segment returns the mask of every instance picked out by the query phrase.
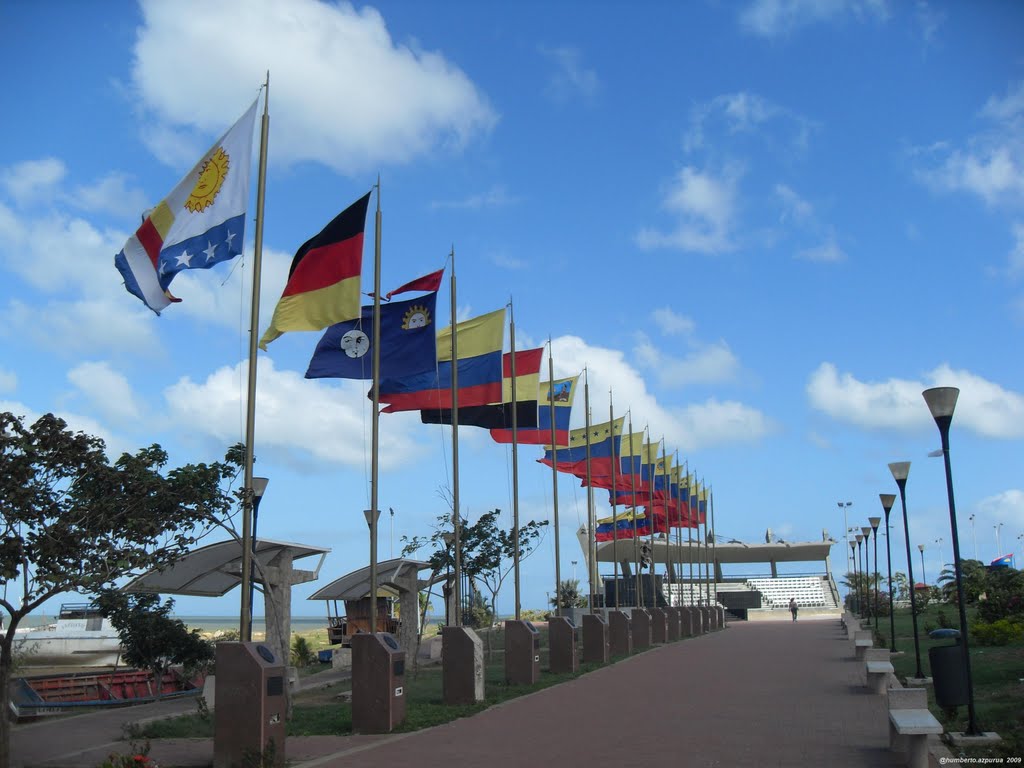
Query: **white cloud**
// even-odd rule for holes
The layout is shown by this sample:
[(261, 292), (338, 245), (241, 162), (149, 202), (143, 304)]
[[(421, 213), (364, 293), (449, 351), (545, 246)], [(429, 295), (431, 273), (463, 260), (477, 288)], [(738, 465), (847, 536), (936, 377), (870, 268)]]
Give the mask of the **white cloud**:
[(936, 158), (936, 164), (918, 171), (920, 178), (935, 189), (946, 191), (964, 191), (975, 195), (991, 206), (1019, 206), (1024, 203), (1024, 80), (1011, 85), (1004, 97), (990, 97), (980, 112), (980, 116), (988, 122), (986, 129), (969, 138), (964, 148), (951, 148), (947, 143), (938, 142), (927, 148), (916, 148), (914, 154)]
[(653, 372), (662, 386), (669, 387), (680, 387), (697, 383), (716, 383), (734, 379), (739, 372), (739, 362), (725, 341), (707, 345), (698, 345), (688, 354), (682, 357), (674, 357), (659, 350), (641, 333), (641, 337), (635, 351), (640, 364)]
[(105, 362), (83, 362), (68, 372), (68, 378), (86, 398), (91, 406), (100, 412), (103, 417), (121, 425), (126, 425), (137, 422), (142, 412), (130, 384), (125, 376), (115, 371)]
[(889, 16), (886, 0), (753, 0), (740, 13), (739, 20), (741, 28), (754, 35), (770, 38), (788, 35), (803, 27), (814, 23), (835, 21), (851, 15), (859, 21), (869, 17), (884, 21)]
[(1009, 272), (1013, 277), (1024, 273), (1024, 223), (1016, 222), (1012, 227), (1013, 234), (1015, 242), (1012, 250), (1009, 255)]
[(556, 68), (547, 87), (547, 93), (557, 101), (565, 101), (577, 94), (587, 99), (594, 97), (600, 89), (600, 81), (595, 71), (582, 65), (582, 53), (571, 45), (551, 49), (542, 48), (542, 53), (554, 61)]
[(490, 254), (489, 259), (494, 265), (507, 270), (521, 270), (528, 267), (528, 262), (522, 259), (510, 255), (504, 252)]
[[(144, 22), (137, 34), (132, 80), (142, 104), (154, 113), (158, 121), (218, 134), (242, 112), (269, 70), (272, 74), (270, 109), (273, 121), (273, 162), (317, 161), (346, 174), (364, 173), (390, 163), (403, 163), (440, 147), (456, 150), (493, 127), (498, 116), (467, 75), (440, 53), (393, 41), (381, 14), (371, 6), (357, 10), (347, 2), (331, 4), (307, 0), (233, 0), (211, 4), (197, 0), (173, 4), (150, 0), (142, 3)], [(206, 141), (197, 143), (187, 162), (182, 156), (164, 158), (185, 165), (205, 148)], [(182, 57), (181, 50), (203, 51), (205, 55)], [(154, 135), (166, 133), (166, 125), (157, 125)]]
[[(300, 373), (275, 369), (272, 358), (261, 357), (258, 363), (256, 436), (262, 453), (270, 455), (287, 464), (306, 466), (313, 464), (341, 465), (358, 468), (368, 467), (370, 447), (370, 402), (366, 396), (369, 383), (361, 381), (342, 381), (336, 384), (304, 379)], [(222, 367), (198, 383), (186, 377), (164, 390), (169, 416), (186, 432), (210, 436), (226, 446), (240, 440), (240, 426), (244, 421), (247, 363), (241, 363), (233, 367)], [(418, 455), (420, 449), (413, 437), (422, 428), (417, 414), (387, 414), (380, 421), (379, 453), (382, 470), (397, 467)]]
[[(552, 339), (556, 378), (575, 375), (587, 368), (591, 398), (592, 422), (597, 423), (606, 421), (609, 413), (609, 392), (614, 399), (616, 417), (630, 413), (634, 431), (640, 431), (648, 424), (653, 431), (653, 440), (664, 436), (669, 446), (688, 453), (710, 445), (725, 443), (757, 441), (774, 430), (774, 424), (761, 412), (742, 403), (711, 398), (704, 402), (680, 407), (663, 405), (650, 393), (640, 372), (628, 363), (621, 351), (589, 345), (580, 337), (565, 336)], [(573, 426), (582, 426), (585, 420), (581, 391), (573, 407)], [(628, 392), (628, 401), (623, 399)]]
[(118, 173), (112, 173), (87, 186), (81, 186), (75, 189), (71, 196), (73, 203), (84, 210), (106, 212), (127, 218), (135, 224), (141, 221), (141, 216), (155, 201), (148, 200), (142, 189), (130, 187), (128, 176)]
[(1005, 524), (1010, 527), (1004, 534), (1001, 540), (1007, 544), (1003, 547), (1007, 551), (1016, 551), (1014, 547), (1019, 548), (1019, 544), (1015, 542), (1011, 544), (1010, 534), (1024, 528), (1024, 491), (1017, 489), (1011, 489), (980, 500), (974, 506), (975, 512), (985, 519)]
[(22, 162), (4, 170), (0, 175), (0, 183), (10, 197), (22, 205), (42, 199), (49, 199), (59, 187), (67, 172), (63, 162), (55, 158), (44, 158), (44, 159)]
[(691, 318), (677, 313), (669, 307), (664, 307), (653, 310), (651, 314), (653, 320), (664, 335), (686, 335), (692, 333), (695, 329), (695, 323)]
[[(112, 460), (124, 452), (137, 449), (122, 438), (112, 433), (101, 423), (89, 417), (61, 409), (54, 409), (52, 413), (66, 422), (68, 429), (102, 439), (105, 445), (105, 452), (107, 457)], [(30, 426), (44, 414), (18, 401), (12, 401), (0, 400), (0, 411), (9, 412), (21, 419), (26, 426)]]
[(923, 39), (926, 45), (934, 44), (939, 28), (946, 22), (946, 13), (936, 9), (930, 4), (924, 0), (918, 0), (915, 10), (916, 19), (920, 28)]
[(813, 206), (786, 184), (775, 184), (775, 194), (783, 202), (783, 211), (780, 221), (785, 222), (789, 219), (800, 221), (807, 220), (813, 216)]
[(674, 230), (664, 232), (644, 227), (636, 237), (637, 246), (644, 249), (667, 248), (706, 253), (719, 253), (734, 249), (731, 229), (736, 207), (737, 185), (741, 174), (736, 167), (728, 168), (719, 176), (688, 166), (682, 169), (666, 191), (662, 206), (678, 219)]
[(693, 152), (707, 147), (709, 143), (708, 136), (720, 137), (722, 134), (756, 136), (771, 146), (804, 149), (815, 126), (812, 121), (755, 93), (741, 91), (717, 96), (708, 101), (698, 104), (691, 110), (689, 126), (683, 136), (683, 149), (687, 152)]
[(161, 346), (153, 325), (147, 321), (152, 313), (133, 297), (126, 293), (117, 300), (101, 300), (55, 301), (30, 306), (16, 299), (0, 310), (0, 335), (8, 335), (30, 340), (41, 349), (55, 350), (61, 355), (75, 356), (81, 351), (126, 353), (143, 357), (161, 354)]
[(822, 363), (811, 375), (806, 388), (811, 406), (839, 421), (870, 429), (915, 430), (934, 423), (921, 394), (924, 389), (937, 386), (955, 386), (961, 390), (953, 422), (955, 427), (967, 429), (984, 437), (1010, 439), (1024, 437), (1024, 395), (1008, 390), (967, 371), (955, 370), (944, 364), (925, 374), (921, 381), (896, 379), (879, 382), (861, 382), (848, 372), (840, 375), (834, 363)]
[(818, 246), (799, 251), (795, 256), (797, 259), (819, 263), (838, 263), (846, 260), (847, 256), (840, 246), (832, 239)]
[(13, 392), (17, 387), (18, 382), (17, 375), (13, 372), (0, 368), (0, 392)]

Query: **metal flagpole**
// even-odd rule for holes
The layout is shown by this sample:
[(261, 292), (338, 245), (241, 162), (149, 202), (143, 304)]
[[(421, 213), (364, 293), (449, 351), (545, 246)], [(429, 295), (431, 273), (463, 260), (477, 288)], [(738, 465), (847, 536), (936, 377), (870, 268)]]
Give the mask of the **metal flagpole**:
[(708, 504), (709, 504), (711, 519), (711, 556), (714, 579), (714, 600), (717, 605), (717, 583), (718, 575), (717, 573), (718, 565), (716, 557), (717, 551), (716, 547), (717, 543), (717, 539), (716, 528), (714, 518), (713, 490), (709, 487), (708, 491), (709, 499)]
[(458, 443), (458, 375), (456, 289), (456, 278), (454, 246), (452, 246), (450, 257), (452, 265), (452, 271), (450, 281), (451, 291), (451, 336), (452, 352), (451, 356), (452, 416), (453, 498), (454, 567), (455, 626), (462, 626), (461, 561), (461, 519), (459, 511), (459, 466)]
[[(590, 602), (591, 613), (594, 612), (596, 601), (596, 587), (599, 577), (597, 560), (596, 525), (591, 484), (591, 471), (590, 435), (591, 417), (589, 398), (589, 389), (588, 370), (584, 367), (584, 398), (586, 443), (585, 444), (589, 534), (588, 549), (590, 556), (590, 589), (591, 593)], [(556, 446), (553, 440), (552, 446), (554, 455)]]
[(375, 634), (378, 630), (377, 619), (377, 556), (379, 503), (379, 425), (380, 337), (381, 249), (382, 222), (380, 177), (378, 174), (377, 189), (377, 205), (375, 217), (374, 280), (374, 298), (372, 326), (373, 330), (372, 357), (372, 406), (371, 437), (372, 441), (371, 464), (371, 495), (368, 521), (370, 533), (370, 631)]
[(264, 84), (265, 100), (261, 124), (261, 133), (258, 175), (251, 304), (244, 462), (242, 531), (241, 594), (239, 639), (245, 643), (252, 640), (252, 552), (253, 536), (252, 531), (254, 442), (259, 312), (267, 156), (269, 129), (269, 71)]
[[(636, 473), (631, 473), (631, 491), (632, 513), (633, 540), (634, 560), (634, 568), (636, 572), (635, 583), (635, 604), (637, 608), (642, 606), (641, 597), (641, 588), (639, 574), (639, 546), (636, 515), (637, 517)], [(630, 408), (629, 415), (630, 443), (631, 459), (631, 470), (632, 468), (632, 436), (633, 434)], [(642, 441), (641, 446), (641, 458), (640, 465), (642, 468), (646, 455), (646, 449)]]
[[(516, 380), (516, 359), (514, 313), (513, 303), (510, 298), (509, 304), (510, 326), (510, 364), (512, 413), (511, 417), (512, 439), (513, 525), (514, 567), (515, 620), (519, 621), (521, 617), (521, 592), (519, 538), (518, 479), (517, 446), (517, 403)], [(557, 550), (557, 519), (555, 533)]]
[[(710, 606), (711, 589), (710, 582), (710, 562), (709, 551), (707, 514), (705, 510), (704, 521), (704, 553), (705, 575), (705, 589), (707, 602)], [(701, 492), (698, 496), (698, 511), (700, 513), (702, 497), (706, 495), (706, 486), (702, 477), (701, 484)]]
[[(614, 492), (616, 484), (616, 466), (617, 460), (615, 452), (614, 433), (614, 411), (612, 401), (612, 392), (609, 388), (609, 421), (612, 433), (611, 454), (612, 487), (613, 537), (614, 587), (615, 609), (620, 609), (618, 545), (618, 516), (616, 500)], [(589, 445), (590, 433), (588, 428), (587, 439)]]
[(555, 568), (556, 590), (556, 615), (562, 616), (562, 609), (560, 595), (560, 554), (559, 531), (559, 519), (557, 481), (556, 429), (555, 420), (553, 364), (550, 336), (548, 341), (549, 351), (549, 386), (548, 393), (550, 426), (551, 444), (553, 448), (552, 459), (553, 475), (553, 515), (555, 530)]

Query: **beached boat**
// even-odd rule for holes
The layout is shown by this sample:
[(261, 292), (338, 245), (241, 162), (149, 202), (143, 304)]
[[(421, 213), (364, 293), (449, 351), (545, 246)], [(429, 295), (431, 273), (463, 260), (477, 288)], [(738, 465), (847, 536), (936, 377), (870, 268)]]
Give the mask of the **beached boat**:
[(98, 707), (125, 706), (172, 698), (198, 696), (202, 693), (203, 675), (187, 677), (177, 670), (169, 670), (163, 675), (158, 686), (152, 673), (144, 670), (126, 669), (99, 673), (88, 672), (62, 675), (16, 678), (11, 685), (10, 706), (12, 715), (19, 720), (47, 715), (62, 714)]
[(114, 666), (118, 664), (122, 650), (120, 636), (107, 619), (103, 617), (96, 605), (84, 604), (62, 604), (56, 622), (26, 631), (17, 631), (12, 648), (21, 665), (27, 667), (68, 665), (83, 666)]

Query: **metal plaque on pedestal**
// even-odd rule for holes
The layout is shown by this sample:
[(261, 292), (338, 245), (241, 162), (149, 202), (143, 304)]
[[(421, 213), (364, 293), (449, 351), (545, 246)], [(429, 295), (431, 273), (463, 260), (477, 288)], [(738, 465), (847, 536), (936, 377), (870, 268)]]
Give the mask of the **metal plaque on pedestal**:
[(538, 631), (531, 622), (520, 620), (510, 620), (505, 622), (505, 680), (511, 685), (533, 685), (540, 679), (540, 639)]
[(598, 614), (585, 614), (583, 618), (583, 661), (589, 663), (593, 662), (607, 664), (610, 658), (609, 626), (604, 617)]
[(573, 622), (566, 618), (553, 616), (549, 620), (549, 664), (551, 673), (577, 672), (579, 668), (579, 659), (577, 637), (577, 629)]
[(260, 765), (279, 766), (285, 764), (286, 720), (286, 668), (267, 645), (261, 643), (219, 642), (216, 648), (216, 706), (214, 710), (214, 768), (232, 768), (256, 757)]
[(458, 705), (473, 704), (483, 701), (485, 695), (483, 646), (479, 637), (471, 628), (460, 626), (444, 626), (442, 630), (442, 677), (444, 702), (449, 705)]
[(406, 719), (406, 700), (404, 687), (405, 655), (394, 636), (388, 633), (360, 633), (352, 636), (352, 708), (353, 730), (359, 733), (389, 733)]
[(625, 656), (631, 654), (633, 650), (632, 626), (628, 615), (621, 611), (614, 610), (608, 612), (610, 641), (610, 648), (612, 656)]

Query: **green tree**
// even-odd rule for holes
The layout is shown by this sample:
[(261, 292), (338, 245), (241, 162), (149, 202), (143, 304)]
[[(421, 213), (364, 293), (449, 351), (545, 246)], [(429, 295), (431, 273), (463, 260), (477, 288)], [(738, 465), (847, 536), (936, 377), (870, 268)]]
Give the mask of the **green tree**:
[(550, 607), (563, 609), (576, 608), (585, 608), (588, 604), (588, 600), (587, 596), (582, 594), (580, 588), (580, 583), (578, 579), (565, 579), (560, 582), (556, 597), (549, 598)]
[(182, 666), (187, 674), (212, 662), (214, 657), (213, 644), (202, 637), (197, 630), (190, 630), (181, 620), (170, 617), (175, 602), (171, 598), (161, 604), (159, 595), (151, 593), (127, 594), (112, 588), (105, 588), (97, 596), (97, 604), (121, 637), (124, 661), (134, 667), (152, 671), (158, 699), (162, 694), (162, 679), (167, 670), (176, 665)]
[[(981, 595), (986, 591), (988, 579), (988, 571), (982, 562), (974, 559), (961, 559), (961, 577), (964, 589), (965, 600), (968, 605), (976, 603)], [(944, 600), (955, 604), (958, 598), (955, 569), (949, 567), (942, 570), (937, 580)]]
[[(24, 617), (51, 598), (68, 591), (96, 593), (126, 577), (171, 564), (214, 527), (228, 520), (235, 504), (221, 484), (238, 473), (233, 463), (192, 464), (164, 472), (168, 456), (157, 444), (109, 462), (102, 439), (69, 429), (64, 421), (49, 413), (29, 425), (9, 411), (0, 414), (0, 580), (20, 586), (20, 601), (0, 597), (0, 606), (8, 615), (7, 630), (0, 644), (0, 707), (8, 712), (14, 632)], [(10, 724), (8, 718), (0, 715), (0, 767), (10, 764)]]

